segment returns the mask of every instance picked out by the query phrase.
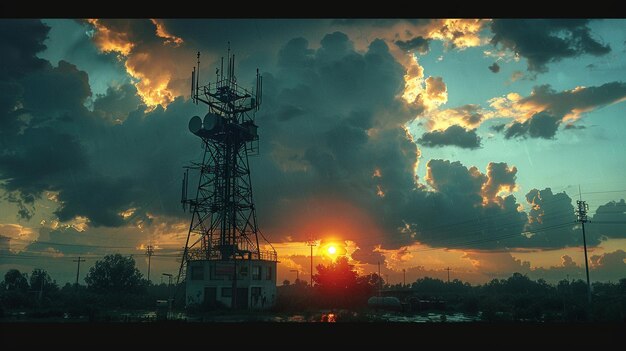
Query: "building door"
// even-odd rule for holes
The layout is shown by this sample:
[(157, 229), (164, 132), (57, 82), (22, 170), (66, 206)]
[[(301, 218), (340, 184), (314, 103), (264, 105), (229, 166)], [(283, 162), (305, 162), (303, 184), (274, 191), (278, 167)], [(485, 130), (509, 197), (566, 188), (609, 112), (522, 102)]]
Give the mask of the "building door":
[(212, 306), (216, 303), (217, 297), (217, 291), (216, 287), (205, 287), (204, 292), (204, 304), (207, 305)]
[(248, 307), (248, 288), (237, 288), (237, 297), (236, 301), (237, 305), (237, 308), (242, 309), (247, 309)]

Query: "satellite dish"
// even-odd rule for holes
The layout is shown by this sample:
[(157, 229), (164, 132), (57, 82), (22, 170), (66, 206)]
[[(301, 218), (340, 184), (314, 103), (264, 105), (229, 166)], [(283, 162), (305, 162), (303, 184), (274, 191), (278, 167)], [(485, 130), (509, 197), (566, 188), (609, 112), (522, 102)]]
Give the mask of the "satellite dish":
[(212, 131), (214, 129), (218, 126), (219, 120), (220, 117), (213, 113), (210, 112), (205, 115), (204, 120), (204, 129), (208, 131)]
[(198, 116), (194, 116), (190, 119), (189, 124), (189, 129), (193, 134), (197, 134), (202, 128), (202, 119)]

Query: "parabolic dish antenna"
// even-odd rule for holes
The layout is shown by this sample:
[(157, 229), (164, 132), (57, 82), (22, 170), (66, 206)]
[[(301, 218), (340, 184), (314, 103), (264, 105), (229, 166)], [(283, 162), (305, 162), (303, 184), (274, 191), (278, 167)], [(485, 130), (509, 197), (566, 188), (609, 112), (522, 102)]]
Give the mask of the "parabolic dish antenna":
[(204, 129), (208, 131), (211, 131), (217, 127), (219, 118), (216, 114), (210, 112), (205, 115), (204, 120)]
[(190, 119), (189, 124), (189, 129), (193, 134), (197, 134), (200, 129), (202, 129), (202, 119), (198, 116), (194, 116)]

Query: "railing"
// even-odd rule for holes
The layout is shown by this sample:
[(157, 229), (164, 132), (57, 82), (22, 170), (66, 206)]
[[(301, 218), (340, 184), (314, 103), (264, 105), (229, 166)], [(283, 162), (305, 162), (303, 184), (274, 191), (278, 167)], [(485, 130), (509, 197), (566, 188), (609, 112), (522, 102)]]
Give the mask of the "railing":
[[(209, 256), (206, 251), (199, 248), (197, 249), (192, 249), (188, 250), (187, 256), (187, 260), (224, 260), (219, 250), (213, 250)], [(236, 260), (260, 260), (276, 262), (277, 260), (277, 253), (274, 251), (262, 251), (258, 252), (250, 252), (249, 255), (236, 256)], [(232, 260), (232, 257), (227, 258)]]

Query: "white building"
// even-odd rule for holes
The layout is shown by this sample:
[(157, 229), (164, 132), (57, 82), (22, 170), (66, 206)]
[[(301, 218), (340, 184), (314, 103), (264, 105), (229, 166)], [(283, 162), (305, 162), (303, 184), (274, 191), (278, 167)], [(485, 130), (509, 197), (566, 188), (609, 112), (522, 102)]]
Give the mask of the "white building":
[[(232, 307), (234, 286), (236, 289), (236, 308), (245, 309), (267, 309), (273, 307), (276, 301), (276, 274), (277, 262), (268, 260), (252, 260), (231, 260), (188, 260), (186, 275), (186, 305), (201, 304), (208, 304), (212, 305), (219, 302), (228, 307)], [(234, 274), (235, 269), (237, 273), (236, 280)]]

